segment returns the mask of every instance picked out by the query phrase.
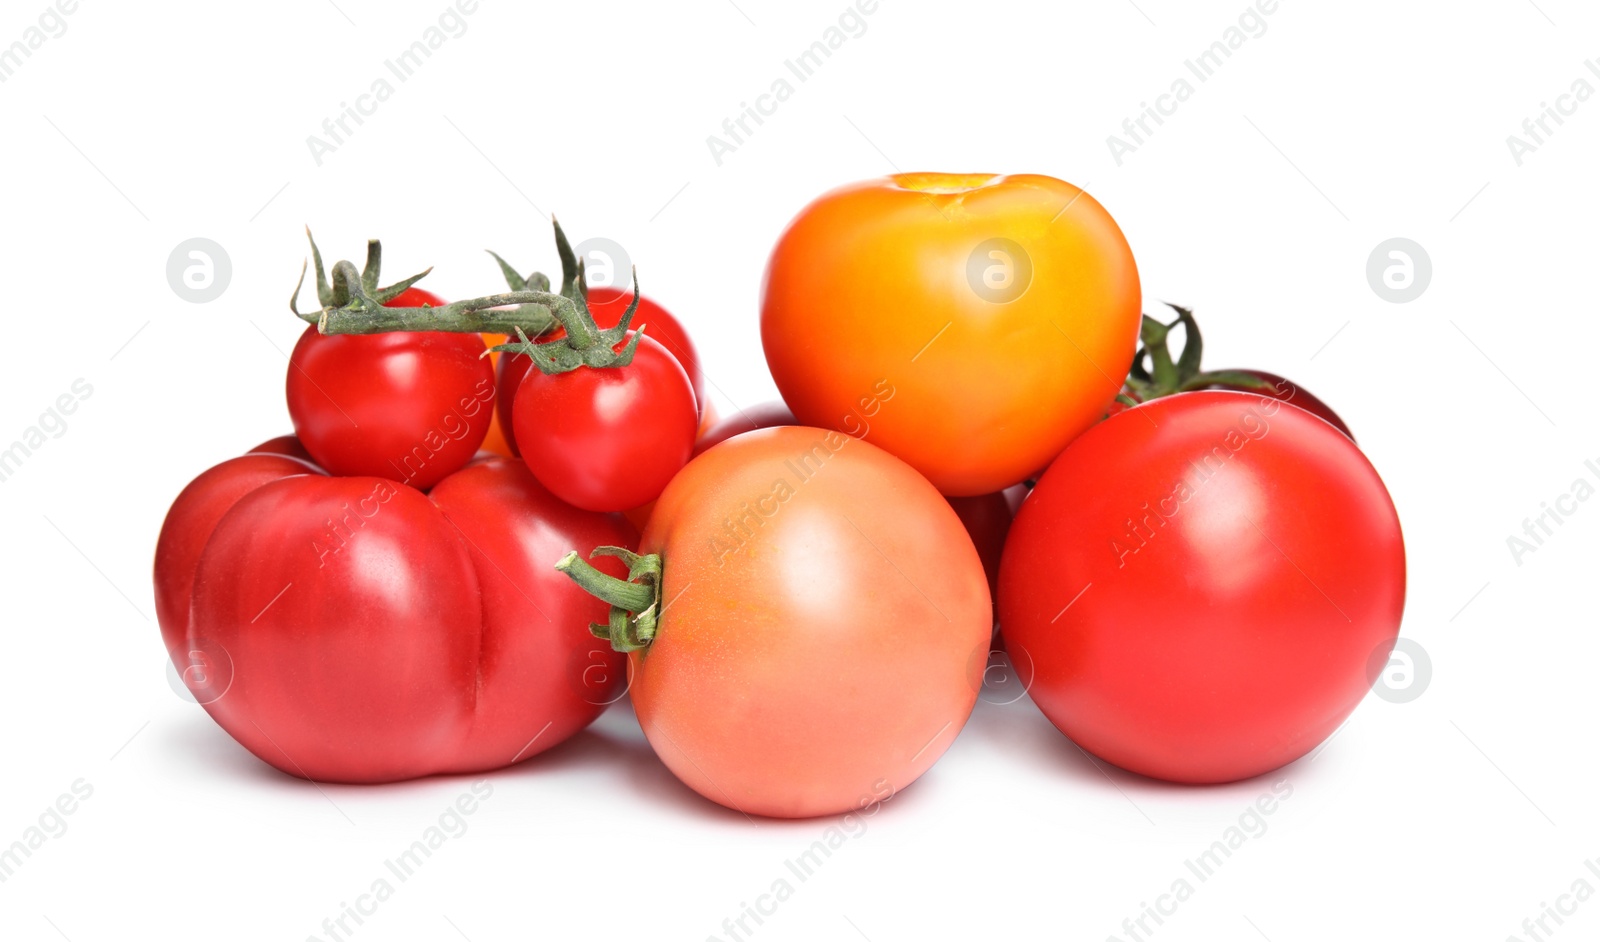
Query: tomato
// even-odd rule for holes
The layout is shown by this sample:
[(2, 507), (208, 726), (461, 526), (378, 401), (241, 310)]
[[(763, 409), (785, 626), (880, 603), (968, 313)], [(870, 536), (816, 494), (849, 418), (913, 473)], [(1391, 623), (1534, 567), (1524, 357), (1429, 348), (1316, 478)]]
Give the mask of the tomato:
[(750, 814), (802, 817), (858, 810), (884, 801), (919, 777), (948, 747), (973, 709), (986, 659), (991, 617), (983, 568), (955, 513), (923, 477), (879, 448), (833, 431), (787, 426), (739, 435), (693, 459), (662, 493), (641, 542), (641, 552), (660, 557), (658, 620), (648, 646), (630, 652), (631, 696), (642, 730), (671, 772), (704, 797)]
[[(1280, 376), (1266, 371), (1250, 369), (1232, 369), (1218, 372), (1225, 376), (1239, 375), (1257, 381), (1251, 384), (1221, 381), (1202, 385), (1199, 389), (1228, 389), (1267, 395), (1311, 413), (1332, 425), (1353, 442), (1354, 436), (1346, 423), (1330, 406), (1307, 390)], [(1270, 388), (1260, 388), (1262, 383)]]
[[(482, 355), (486, 347), (478, 334), (441, 332), (395, 332), (366, 335), (322, 335), (313, 324), (302, 335), (291, 356), (286, 385), (289, 410), (298, 438), (320, 466), (337, 475), (374, 475), (426, 489), (468, 462), (485, 438), (493, 411), (494, 369)], [(388, 304), (400, 308), (443, 304), (442, 300), (417, 288), (409, 288)]]
[[(697, 352), (687, 332), (680, 322), (663, 307), (648, 297), (641, 297), (631, 325), (644, 325), (646, 335), (666, 348), (683, 367), (692, 384), (697, 409), (703, 415), (708, 406)], [(521, 454), (515, 435), (514, 407), (516, 391), (533, 364), (525, 355), (511, 354), (500, 357), (496, 370), (499, 426), (504, 430), (506, 443), (511, 454)], [(633, 291), (609, 286), (588, 288), (585, 304), (600, 329), (615, 328), (633, 298)], [(564, 336), (558, 327), (538, 339), (551, 339)]]
[(1265, 773), (1306, 754), (1335, 730), (1370, 688), (1369, 661), (1386, 655), (1396, 638), (1405, 596), (1405, 552), (1397, 513), (1378, 474), (1354, 444), (1326, 422), (1268, 396), (1209, 390), (1162, 397), (1112, 417), (1078, 439), (1052, 464), (1022, 505), (1006, 542), (1001, 571), (1001, 632), (1035, 703), (1075, 743), (1112, 764), (1155, 778), (1194, 783), (1227, 782)]
[[(1141, 328), (1141, 343), (1121, 395), (1136, 404), (1180, 392), (1207, 390), (1231, 390), (1269, 396), (1309, 412), (1328, 422), (1353, 441), (1355, 437), (1339, 415), (1323, 401), (1285, 378), (1269, 372), (1253, 369), (1202, 370), (1203, 337), (1191, 309), (1167, 302), (1179, 317), (1169, 324), (1146, 315)], [(1181, 325), (1185, 330), (1184, 344), (1179, 356), (1174, 359), (1168, 347), (1170, 331)], [(1107, 411), (1113, 415), (1132, 407), (1118, 399)]]
[[(1140, 287), (1132, 253), (1113, 219), (1099, 203), (1075, 186), (1046, 176), (911, 173), (844, 186), (816, 199), (789, 224), (773, 251), (763, 284), (761, 326), (766, 359), (784, 400), (802, 423), (857, 433), (913, 465), (947, 495), (970, 496), (1002, 490), (1049, 463), (1070, 441), (1104, 415), (1131, 363), (1140, 328)], [(874, 394), (881, 386), (898, 390), (891, 403)], [(817, 329), (821, 315), (834, 329)]]
[(627, 332), (640, 341), (630, 364), (597, 368), (586, 366), (550, 376), (536, 369), (528, 371), (516, 391), (513, 424), (524, 460), (542, 484), (559, 497), (577, 507), (598, 511), (623, 511), (653, 501), (691, 455), (698, 422), (694, 390), (682, 366), (667, 349), (649, 337)]
[(946, 499), (962, 522), (982, 562), (991, 596), (994, 615), (994, 624), (998, 626), (999, 598), (999, 569), (1005, 542), (1013, 517), (1013, 511), (1005, 493), (998, 492), (990, 494), (973, 497), (955, 497)]
[(550, 567), (572, 545), (608, 540), (631, 546), (637, 534), (621, 517), (578, 511), (548, 494), (517, 459), (479, 461), (443, 480), (428, 494), (378, 476), (333, 477), (285, 454), (253, 453), (219, 464), (189, 484), (170, 509), (158, 542), (154, 572), (159, 626), (170, 655), (189, 687), (217, 723), (258, 758), (289, 774), (318, 781), (365, 783), (501, 768), (545, 750), (585, 727), (619, 693), (624, 661), (584, 627), (606, 616), (606, 607)]
[(711, 447), (736, 435), (759, 429), (797, 424), (794, 415), (783, 402), (765, 402), (736, 412), (705, 431), (694, 445), (694, 455), (698, 456)]

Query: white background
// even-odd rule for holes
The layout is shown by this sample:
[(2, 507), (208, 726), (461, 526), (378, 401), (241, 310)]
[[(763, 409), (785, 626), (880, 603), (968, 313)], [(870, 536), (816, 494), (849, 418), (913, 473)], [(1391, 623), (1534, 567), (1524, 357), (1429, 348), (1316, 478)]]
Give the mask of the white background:
[[(1244, 0), (932, 3), (891, 0), (720, 167), (705, 142), (838, 18), (845, 0), (549, 4), (485, 0), (454, 37), (318, 167), (305, 142), (437, 19), (445, 2), (85, 3), (0, 89), (5, 339), (0, 356), (0, 441), (10, 442), (80, 376), (95, 392), (0, 490), (5, 614), (0, 634), (0, 844), (9, 844), (80, 777), (94, 794), (0, 889), (0, 935), (9, 940), (280, 939), (313, 938), (471, 783), (442, 778), (383, 788), (316, 787), (267, 770), (167, 686), (148, 575), (166, 505), (202, 469), (290, 426), (281, 395), (286, 352), (303, 326), (285, 308), (311, 224), (328, 256), (359, 260), (366, 237), (384, 238), (391, 277), (436, 264), (427, 286), (449, 297), (485, 292), (499, 283), (487, 246), (528, 267), (556, 268), (545, 214), (556, 211), (576, 238), (602, 235), (628, 247), (644, 284), (694, 331), (721, 411), (774, 396), (760, 353), (755, 302), (766, 252), (791, 214), (830, 185), (899, 170), (1046, 172), (1085, 186), (1116, 216), (1135, 248), (1147, 299), (1192, 303), (1206, 324), (1210, 365), (1264, 367), (1293, 377), (1339, 408), (1389, 485), (1407, 531), (1411, 580), (1403, 632), (1432, 655), (1433, 683), (1410, 704), (1370, 697), (1324, 750), (1270, 777), (1222, 787), (1174, 788), (1091, 763), (1030, 706), (982, 704), (943, 762), (894, 800), (755, 931), (754, 939), (1108, 938), (1151, 902), (1279, 776), (1295, 790), (1251, 841), (1154, 933), (1163, 939), (1507, 938), (1582, 877), (1600, 850), (1594, 795), (1597, 501), (1586, 504), (1519, 566), (1505, 541), (1600, 458), (1593, 406), (1596, 102), (1588, 101), (1518, 166), (1505, 139), (1580, 78), (1600, 48), (1600, 14), (1579, 0), (1284, 2), (1251, 39), (1120, 167), (1105, 143), (1246, 9)], [(831, 822), (752, 821), (699, 799), (664, 771), (623, 708), (557, 750), (490, 777), (495, 793), (455, 838), (356, 932), (356, 939), (726, 938), (721, 922), (754, 901)], [(1433, 284), (1418, 301), (1391, 305), (1367, 285), (1367, 254), (1394, 235), (1417, 240), (1433, 258)], [(177, 298), (164, 273), (173, 246), (198, 235), (226, 247), (234, 274), (221, 299), (198, 306)], [(46, 0), (8, 1), (0, 13), (0, 46), (21, 38)], [(1555, 933), (1561, 939), (1600, 934), (1600, 902), (1587, 901)]]

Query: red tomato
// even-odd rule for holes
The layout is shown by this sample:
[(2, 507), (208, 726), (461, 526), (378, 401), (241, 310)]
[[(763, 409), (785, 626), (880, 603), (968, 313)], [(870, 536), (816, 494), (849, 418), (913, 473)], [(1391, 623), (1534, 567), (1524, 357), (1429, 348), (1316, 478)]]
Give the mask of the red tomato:
[(1239, 385), (1224, 383), (1218, 383), (1200, 387), (1206, 389), (1230, 389), (1267, 395), (1300, 408), (1328, 422), (1353, 441), (1354, 437), (1348, 426), (1332, 408), (1307, 390), (1280, 376), (1266, 371), (1249, 369), (1219, 371), (1219, 372), (1244, 374), (1271, 385), (1272, 391), (1266, 392), (1255, 389), (1247, 389)]
[(624, 511), (652, 501), (690, 457), (698, 422), (693, 388), (682, 366), (663, 346), (643, 335), (631, 362), (625, 366), (597, 368), (584, 367), (551, 376), (535, 369), (527, 372), (516, 392), (513, 423), (523, 458), (540, 482), (558, 497), (578, 507), (598, 511)]
[(1306, 754), (1335, 730), (1370, 688), (1369, 659), (1394, 644), (1405, 598), (1405, 559), (1399, 520), (1379, 475), (1353, 443), (1325, 422), (1270, 397), (1212, 390), (1163, 397), (1105, 420), (1064, 450), (1022, 505), (1007, 541), (1001, 571), (1001, 631), (1023, 677), (1036, 704), (1059, 729), (1087, 751), (1133, 772), (1184, 783), (1228, 782), (1268, 772)]
[(644, 733), (665, 764), (691, 788), (713, 801), (753, 814), (799, 817), (854, 811), (885, 800), (918, 778), (950, 745), (975, 703), (987, 654), (991, 617), (982, 566), (957, 517), (926, 478), (879, 448), (834, 431), (786, 426), (739, 435), (693, 460), (662, 493), (642, 539), (641, 551), (661, 556), (661, 616), (653, 642), (630, 655), (633, 702)]
[(384, 782), (432, 774), (485, 771), (514, 763), (555, 745), (587, 725), (619, 692), (623, 660), (586, 630), (588, 623), (605, 619), (607, 608), (550, 567), (572, 544), (632, 543), (636, 533), (620, 516), (582, 512), (555, 499), (514, 459), (481, 460), (445, 479), (428, 495), (380, 477), (328, 477), (292, 457), (252, 453), (220, 464), (198, 477), (176, 500), (162, 529), (155, 562), (157, 615), (169, 654), (198, 700), (225, 730), (258, 757), (286, 773), (319, 781)]
[(982, 562), (990, 591), (995, 624), (998, 625), (999, 599), (999, 568), (1006, 539), (1013, 517), (1013, 512), (1004, 491), (973, 497), (951, 497), (946, 499), (962, 522)]
[[(396, 332), (368, 335), (322, 335), (313, 324), (303, 333), (291, 357), (286, 386), (289, 410), (298, 438), (320, 466), (337, 475), (375, 475), (426, 489), (467, 463), (484, 440), (493, 411), (494, 375), (481, 336), (472, 333)], [(412, 287), (390, 302), (390, 306), (440, 305), (442, 299)]]
[(759, 429), (797, 424), (794, 415), (783, 402), (765, 402), (745, 409), (741, 409), (705, 431), (695, 445), (693, 455), (697, 456), (713, 446), (734, 436)]
[[(692, 384), (697, 409), (703, 415), (708, 406), (697, 352), (686, 330), (676, 318), (649, 297), (641, 297), (632, 324), (645, 327), (645, 334), (666, 348), (683, 367)], [(500, 425), (511, 454), (520, 454), (513, 416), (516, 391), (532, 365), (526, 356), (514, 354), (500, 357), (496, 368), (497, 408)], [(586, 306), (600, 329), (615, 328), (633, 298), (633, 291), (610, 286), (590, 287), (586, 296)], [(565, 333), (558, 327), (554, 331), (535, 339), (556, 339)]]

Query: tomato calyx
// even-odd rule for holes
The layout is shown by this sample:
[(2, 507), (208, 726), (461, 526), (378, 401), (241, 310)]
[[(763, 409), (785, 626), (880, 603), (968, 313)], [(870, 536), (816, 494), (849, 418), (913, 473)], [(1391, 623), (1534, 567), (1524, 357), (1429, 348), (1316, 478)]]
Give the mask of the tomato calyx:
[(608, 624), (591, 623), (590, 630), (595, 637), (609, 641), (615, 651), (627, 653), (647, 648), (654, 639), (658, 625), (662, 567), (661, 556), (654, 554), (637, 554), (623, 547), (601, 546), (593, 550), (589, 557), (608, 556), (621, 559), (628, 568), (628, 580), (619, 579), (598, 570), (574, 552), (570, 552), (555, 564), (555, 568), (573, 580), (580, 588), (611, 605)]
[[(1203, 348), (1203, 339), (1191, 309), (1169, 302), (1164, 302), (1178, 314), (1176, 319), (1168, 324), (1148, 315), (1143, 316), (1140, 334), (1141, 345), (1136, 354), (1118, 401), (1130, 406), (1164, 396), (1221, 385), (1272, 395), (1276, 390), (1272, 383), (1246, 371), (1234, 370), (1202, 371), (1200, 367)], [(1167, 344), (1171, 332), (1180, 325), (1184, 328), (1184, 343), (1175, 361)]]
[[(631, 363), (642, 335), (643, 326), (630, 332), (629, 328), (641, 298), (636, 269), (633, 273), (632, 299), (616, 327), (600, 329), (586, 304), (588, 291), (584, 262), (577, 258), (559, 222), (552, 218), (563, 274), (560, 296), (568, 303), (550, 308), (551, 314), (563, 329), (564, 336), (537, 344), (519, 327), (514, 332), (518, 340), (495, 346), (492, 350), (526, 355), (546, 376), (567, 373), (582, 367), (603, 368), (623, 367)], [(492, 252), (509, 284), (515, 290), (520, 279), (515, 270), (498, 255)]]
[[(368, 241), (365, 265), (358, 273), (350, 262), (336, 263), (330, 282), (320, 252), (308, 225), (306, 233), (310, 246), (315, 270), (317, 296), (322, 309), (344, 307), (353, 303), (370, 303), (381, 306), (393, 300), (430, 273), (431, 268), (384, 288), (379, 287), (382, 251), (380, 241), (374, 238)], [(290, 301), (291, 311), (298, 317), (311, 323), (318, 323), (321, 312), (301, 312), (298, 308), (298, 298), (303, 287), (307, 266), (303, 263), (301, 275)]]
[[(289, 306), (297, 317), (315, 324), (323, 335), (370, 334), (393, 332), (439, 332), (516, 334), (521, 342), (494, 348), (526, 352), (533, 344), (528, 338), (547, 334), (557, 323), (599, 345), (608, 333), (599, 331), (579, 299), (550, 292), (549, 278), (537, 273), (515, 280), (514, 290), (437, 306), (393, 307), (385, 305), (428, 274), (430, 269), (386, 288), (378, 287), (381, 247), (377, 240), (370, 241), (364, 270), (345, 260), (333, 264), (329, 278), (314, 240), (312, 246), (320, 311), (302, 312), (297, 304), (308, 266), (304, 265)], [(566, 370), (589, 364), (625, 365), (616, 352), (607, 346), (601, 354), (581, 354)], [(535, 364), (558, 358), (564, 364), (568, 358), (551, 350), (552, 357), (533, 354)], [(566, 243), (558, 228), (558, 246)], [(629, 361), (636, 342), (627, 348)], [(625, 318), (619, 330), (624, 330), (629, 318)], [(585, 321), (590, 331), (583, 335)], [(511, 270), (502, 260), (503, 270)], [(619, 332), (614, 344), (622, 340)]]

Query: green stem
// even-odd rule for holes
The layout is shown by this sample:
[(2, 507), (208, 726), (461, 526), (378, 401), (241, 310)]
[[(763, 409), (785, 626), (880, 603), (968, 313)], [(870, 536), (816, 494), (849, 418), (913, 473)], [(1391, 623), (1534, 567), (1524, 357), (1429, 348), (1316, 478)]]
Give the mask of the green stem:
[(655, 638), (658, 626), (662, 561), (659, 555), (640, 555), (621, 547), (603, 546), (595, 549), (590, 556), (612, 556), (622, 559), (629, 569), (628, 580), (618, 579), (600, 571), (581, 558), (576, 552), (570, 552), (555, 564), (555, 568), (573, 580), (578, 586), (611, 606), (608, 625), (591, 624), (590, 629), (594, 636), (610, 641), (613, 649), (622, 652), (641, 650), (649, 646)]

